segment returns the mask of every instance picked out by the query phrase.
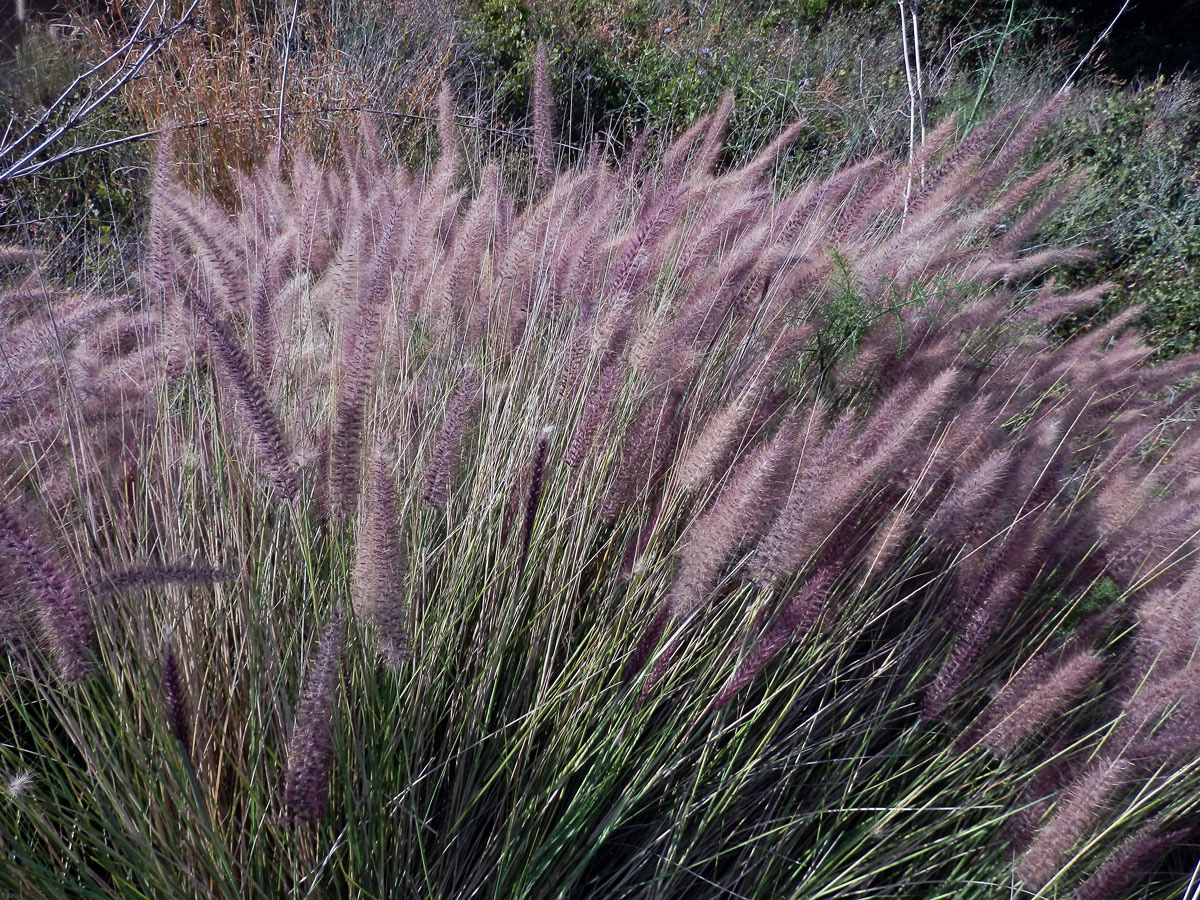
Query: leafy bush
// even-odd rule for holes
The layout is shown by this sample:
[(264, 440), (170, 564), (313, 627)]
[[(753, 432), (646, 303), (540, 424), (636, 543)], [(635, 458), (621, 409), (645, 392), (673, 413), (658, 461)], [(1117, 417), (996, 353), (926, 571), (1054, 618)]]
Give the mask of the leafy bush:
[[(512, 195), (494, 166), (468, 182), (448, 95), (442, 95), (439, 160), (421, 173), (390, 167), (369, 122), (336, 169), (278, 151), (239, 183), (237, 207), (226, 210), (174, 183), (162, 148), (137, 308), (105, 307), (99, 329), (54, 330), (77, 297), (30, 305), (28, 286), (4, 294), (6, 357), (25, 359), (38, 396), (4, 435), (52, 420), (79, 453), (48, 457), (41, 437), (10, 440), (0, 530), (8, 627), (0, 769), (10, 776), (0, 816), (8, 858), (0, 883), (13, 896), (336, 895), (690, 897), (716, 890), (748, 896), (993, 897), (1000, 891), (1113, 896), (1185, 838), (1200, 776), (1194, 726), (1197, 434), (1179, 414), (1195, 394), (1163, 395), (1196, 361), (1144, 366), (1149, 350), (1118, 321), (1059, 346), (1042, 326), (1097, 295), (1043, 293), (1022, 305), (1002, 283), (1072, 255), (1022, 247), (1067, 189), (1039, 193), (1048, 172), (998, 190), (1052, 113), (1010, 111), (959, 144), (941, 127), (912, 163), (873, 158), (775, 197), (763, 179), (797, 132), (791, 129), (743, 167), (715, 174), (728, 102), (648, 162), (591, 160), (553, 176), (549, 109), (535, 109), (534, 196)], [(91, 416), (64, 415), (78, 387), (136, 381), (135, 394), (100, 392)], [(119, 486), (98, 452), (114, 431), (138, 448)], [(46, 473), (79, 492), (48, 491)]]
[[(462, 85), (483, 83), (481, 116), (501, 128), (521, 123), (527, 103), (535, 48), (543, 40), (555, 63), (554, 95), (563, 113), (566, 142), (581, 151), (593, 135), (608, 133), (627, 143), (644, 127), (652, 136), (670, 133), (693, 122), (729, 88), (739, 98), (730, 125), (723, 165), (743, 163), (786, 123), (803, 118), (810, 126), (779, 171), (784, 177), (812, 177), (869, 154), (909, 147), (910, 109), (896, 4), (850, 3), (803, 5), (710, 3), (688, 10), (635, 0), (614, 5), (585, 2), (547, 6), (515, 0), (465, 0), (454, 68)], [(1076, 61), (1065, 40), (1047, 28), (1052, 18), (1037, 9), (975, 25), (922, 5), (923, 92), (929, 119), (936, 121), (956, 110), (964, 134), (996, 110), (1057, 88)]]
[(891, 146), (893, 119), (907, 104), (902, 71), (898, 71), (899, 38), (890, 19), (868, 12), (845, 12), (818, 28), (822, 16), (816, 8), (797, 17), (788, 7), (714, 3), (688, 11), (643, 0), (609, 4), (586, 1), (546, 6), (515, 0), (468, 0), (463, 6), (463, 27), (457, 53), (456, 69), (472, 84), (482, 76), (496, 123), (505, 127), (524, 119), (536, 46), (545, 41), (557, 72), (554, 88), (569, 143), (582, 148), (593, 135), (608, 133), (626, 141), (643, 129), (658, 136), (688, 125), (713, 106), (724, 91), (732, 89), (738, 98), (725, 150), (727, 162), (744, 161), (786, 123), (804, 117), (811, 128), (806, 150), (829, 170), (838, 161)]
[(1194, 80), (1179, 78), (1170, 81), (1160, 80), (1141, 89), (1094, 95), (1067, 119), (1050, 152), (1074, 157), (1091, 169), (1084, 190), (1046, 237), (1059, 241), (1084, 242), (1101, 250), (1098, 259), (1077, 277), (1114, 280), (1120, 288), (1114, 299), (1120, 304), (1144, 304), (1144, 322), (1153, 341), (1163, 355), (1173, 355), (1200, 347), (1200, 282), (1196, 274), (1200, 256), (1200, 175), (1200, 88)]

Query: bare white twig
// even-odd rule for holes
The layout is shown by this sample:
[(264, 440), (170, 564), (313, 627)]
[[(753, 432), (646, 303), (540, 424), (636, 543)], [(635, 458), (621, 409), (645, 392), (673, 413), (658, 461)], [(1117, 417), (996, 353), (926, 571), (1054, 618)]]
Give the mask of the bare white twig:
[(904, 0), (897, 0), (900, 16), (903, 58), (906, 82), (908, 90), (910, 111), (909, 118), (909, 158), (910, 162), (915, 156), (916, 132), (916, 91), (909, 50), (907, 17), (904, 5)]
[(282, 67), (278, 113), (278, 130), (277, 137), (278, 143), (282, 146), (284, 134), (285, 120), (285, 97), (290, 58), (290, 54), (298, 12), (299, 0), (294, 0), (288, 30), (286, 35)]
[(919, 0), (910, 0), (910, 9), (912, 25), (912, 35), (917, 108), (917, 116), (921, 140), (923, 143), (926, 136), (926, 122), (927, 114), (923, 88), (923, 68), (920, 48), (919, 9)]
[(1062, 93), (1068, 90), (1077, 74), (1098, 47), (1109, 35), (1117, 22), (1129, 6), (1130, 0), (1125, 0), (1108, 25), (1083, 55), (1075, 67), (1067, 77), (1063, 84), (1056, 93)]
[[(167, 25), (165, 3), (156, 0), (148, 4), (124, 42), (104, 59), (75, 77), (72, 81), (34, 122), (18, 135), (8, 139), (0, 146), (0, 182), (20, 177), (43, 168), (36, 158), (77, 125), (138, 74), (147, 61), (179, 30), (187, 24), (201, 0), (194, 0), (177, 20)], [(66, 109), (81, 87), (85, 94), (59, 124), (49, 128), (43, 136), (38, 136), (58, 113)], [(119, 64), (108, 76), (102, 73), (114, 63)], [(157, 28), (152, 29), (152, 20), (157, 10)]]
[[(900, 17), (902, 48), (906, 81), (909, 97), (909, 161), (915, 160), (918, 132), (922, 142), (925, 138), (925, 105), (922, 82), (922, 67), (919, 44), (918, 0), (897, 0)], [(912, 189), (913, 176), (911, 173), (905, 188), (903, 215), (907, 215), (908, 202)], [(911, 16), (912, 48), (910, 59), (909, 36), (909, 22)]]

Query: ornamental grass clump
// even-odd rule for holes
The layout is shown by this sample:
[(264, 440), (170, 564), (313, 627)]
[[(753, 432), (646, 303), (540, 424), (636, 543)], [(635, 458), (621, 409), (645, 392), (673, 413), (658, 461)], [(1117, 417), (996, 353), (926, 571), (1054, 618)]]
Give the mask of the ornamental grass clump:
[[(960, 141), (947, 121), (908, 162), (875, 157), (779, 194), (768, 176), (801, 124), (740, 167), (718, 168), (731, 99), (683, 134), (659, 161), (601, 147), (560, 168), (542, 86), (532, 167), (476, 165), (460, 156), (448, 92), (441, 99), (439, 159), (418, 173), (389, 164), (370, 120), (330, 168), (284, 146), (239, 180), (238, 205), (227, 210), (174, 184), (165, 146), (153, 185), (150, 240), (139, 298), (113, 315), (146, 324), (125, 351), (142, 364), (129, 395), (101, 395), (102, 422), (129, 422), (129, 474), (102, 468), (96, 455), (61, 454), (9, 484), (3, 554), (20, 587), (5, 604), (44, 611), (6, 673), (0, 771), (32, 774), (31, 787), (0, 804), (8, 865), (0, 883), (13, 896), (211, 896), (656, 897), (735, 896), (1114, 897), (1188, 840), (1200, 776), (1194, 648), (1200, 440), (1191, 424), (1197, 360), (1156, 365), (1124, 316), (1059, 342), (1047, 326), (1099, 295), (1028, 282), (1081, 251), (1023, 248), (1074, 182), (1019, 168), (1026, 149), (1053, 122), (1055, 103), (1009, 110)], [(62, 589), (107, 571), (90, 603), (91, 630), (59, 630)], [(62, 538), (59, 552), (24, 524), (36, 513)], [(1167, 867), (1149, 891), (1164, 898), (1179, 887)], [(112, 440), (81, 421), (78, 442)], [(86, 671), (64, 646), (88, 646)]]

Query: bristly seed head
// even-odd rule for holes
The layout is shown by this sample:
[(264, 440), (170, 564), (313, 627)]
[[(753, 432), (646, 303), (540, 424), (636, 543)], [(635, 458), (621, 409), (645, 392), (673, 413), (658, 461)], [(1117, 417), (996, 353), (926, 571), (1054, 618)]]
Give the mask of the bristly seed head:
[(26, 769), (16, 773), (8, 778), (5, 784), (5, 791), (12, 800), (22, 798), (31, 793), (35, 783), (35, 779), (31, 770)]

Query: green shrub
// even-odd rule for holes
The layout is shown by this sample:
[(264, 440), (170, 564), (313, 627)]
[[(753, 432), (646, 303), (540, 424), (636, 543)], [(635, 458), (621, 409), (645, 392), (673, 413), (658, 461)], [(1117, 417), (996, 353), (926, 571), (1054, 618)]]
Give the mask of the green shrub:
[(1141, 88), (1089, 94), (1053, 137), (1050, 153), (1069, 157), (1090, 171), (1086, 186), (1046, 237), (1053, 242), (1079, 242), (1098, 249), (1099, 257), (1075, 276), (1079, 280), (1116, 282), (1114, 305), (1145, 304), (1144, 324), (1160, 353), (1169, 356), (1200, 347), (1200, 180), (1200, 83), (1180, 76), (1170, 81), (1163, 79)]

